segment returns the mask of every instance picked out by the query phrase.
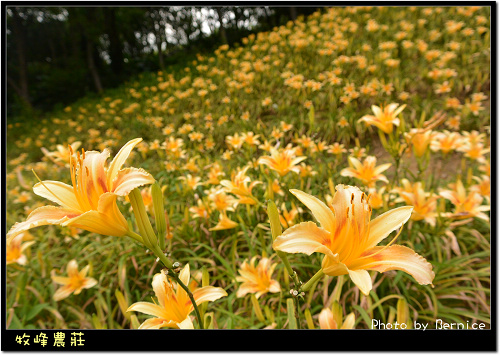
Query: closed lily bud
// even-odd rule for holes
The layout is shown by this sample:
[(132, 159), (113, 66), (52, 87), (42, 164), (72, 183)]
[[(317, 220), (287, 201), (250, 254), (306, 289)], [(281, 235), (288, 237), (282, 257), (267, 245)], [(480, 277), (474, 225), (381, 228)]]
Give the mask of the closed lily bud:
[(158, 235), (158, 239), (160, 244), (160, 249), (164, 250), (165, 246), (166, 230), (166, 224), (164, 207), (163, 200), (163, 193), (158, 183), (154, 183), (151, 187), (151, 192), (153, 201), (155, 220), (156, 227)]
[(334, 301), (331, 307), (334, 321), (335, 321), (338, 327), (340, 327), (343, 323), (343, 313), (342, 306), (336, 301)]
[(204, 266), (202, 269), (202, 285), (203, 287), (211, 285), (210, 284), (209, 273), (206, 267)]
[(158, 240), (156, 235), (150, 222), (142, 199), (142, 195), (137, 188), (132, 190), (128, 196), (133, 209), (136, 220), (144, 245), (152, 251), (163, 263), (168, 269), (172, 269), (173, 267), (172, 263), (163, 253), (158, 244)]
[(138, 189), (132, 190), (128, 196), (131, 203), (136, 220), (139, 230), (144, 242), (145, 246), (151, 250), (155, 250), (154, 246), (157, 245), (157, 240), (150, 222), (146, 212), (142, 197)]
[(279, 213), (275, 203), (271, 200), (268, 201), (268, 206), (267, 210), (270, 221), (271, 228), (271, 232), (273, 241), (279, 236), (282, 234), (282, 230), (279, 218)]
[(397, 322), (400, 324), (406, 323), (407, 327), (411, 325), (411, 323), (409, 320), (409, 312), (408, 305), (405, 299), (404, 298), (400, 298), (397, 303)]

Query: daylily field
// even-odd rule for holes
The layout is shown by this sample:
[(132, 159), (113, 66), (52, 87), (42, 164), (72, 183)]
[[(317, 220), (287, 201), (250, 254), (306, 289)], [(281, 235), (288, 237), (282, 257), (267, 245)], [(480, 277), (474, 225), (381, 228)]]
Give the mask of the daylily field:
[(182, 70), (146, 73), (97, 99), (89, 97), (30, 122), (8, 119), (6, 184), (7, 328), (78, 329), (197, 328), (232, 329), (373, 329), (374, 320), (411, 329), (417, 321), (434, 327), (436, 318), (448, 323), (483, 323), (490, 328), (490, 8), (484, 7), (348, 7), (328, 8), (269, 32), (248, 36), (237, 47), (222, 46), (210, 55), (199, 55)]

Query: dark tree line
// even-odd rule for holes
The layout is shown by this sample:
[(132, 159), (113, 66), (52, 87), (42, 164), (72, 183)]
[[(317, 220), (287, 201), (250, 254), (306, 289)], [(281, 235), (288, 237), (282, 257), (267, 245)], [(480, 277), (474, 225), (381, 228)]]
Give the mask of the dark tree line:
[(232, 44), (251, 33), (268, 30), (294, 19), (301, 14), (308, 15), (316, 8), (264, 7), (175, 7), (7, 7), (7, 96), (8, 112), (9, 116), (30, 113), (35, 109), (43, 111), (52, 109), (56, 105), (66, 105), (91, 92), (99, 94), (105, 89), (118, 85), (137, 73), (167, 69), (172, 65), (186, 63), (186, 58), (195, 53), (211, 51), (221, 44)]

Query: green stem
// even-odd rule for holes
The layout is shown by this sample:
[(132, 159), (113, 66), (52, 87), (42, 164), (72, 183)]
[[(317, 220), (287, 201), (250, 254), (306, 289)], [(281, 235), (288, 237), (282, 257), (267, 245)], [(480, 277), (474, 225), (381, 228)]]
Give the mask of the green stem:
[(188, 295), (191, 301), (194, 308), (199, 325), (199, 329), (204, 329), (203, 323), (201, 317), (198, 307), (194, 299), (194, 297), (192, 293), (186, 285), (181, 281), (177, 275), (173, 270), (169, 270), (168, 275), (170, 277), (174, 279), (183, 289)]
[(398, 178), (399, 167), (400, 163), (400, 157), (398, 156), (393, 156), (393, 157), (395, 161), (395, 173), (393, 179), (391, 183), (391, 189), (394, 188), (396, 182)]
[(301, 284), (297, 274), (293, 269), (285, 253), (281, 252), (282, 251), (277, 251), (277, 254), (281, 259), (290, 277), (292, 277), (293, 280), (295, 284), (295, 287), (300, 288), (300, 284)]
[(301, 329), (300, 322), (300, 307), (298, 298), (296, 298), (295, 301), (296, 308), (296, 312), (295, 316), (297, 325), (297, 329)]
[(142, 237), (138, 234), (130, 230), (127, 232), (127, 236), (128, 236), (142, 244), (144, 244)]
[(322, 269), (320, 269), (307, 283), (302, 286), (300, 290), (301, 292), (305, 292), (309, 290), (314, 284), (317, 281), (322, 277), (324, 276), (324, 273)]

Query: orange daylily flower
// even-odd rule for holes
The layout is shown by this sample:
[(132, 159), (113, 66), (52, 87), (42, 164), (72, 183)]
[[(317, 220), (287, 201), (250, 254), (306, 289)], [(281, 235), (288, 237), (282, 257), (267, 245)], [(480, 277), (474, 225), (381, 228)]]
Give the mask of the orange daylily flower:
[(77, 161), (71, 159), (70, 168), (72, 186), (58, 181), (42, 181), (36, 184), (33, 189), (34, 193), (57, 203), (62, 207), (50, 206), (44, 206), (36, 209), (30, 214), (25, 222), (17, 223), (6, 233), (9, 239), (29, 229), (44, 225), (56, 225), (71, 226), (99, 234), (113, 236), (125, 236), (128, 231), (128, 224), (118, 207), (116, 202), (117, 196), (125, 196), (136, 187), (152, 183), (156, 180), (148, 173), (142, 169), (130, 168), (120, 169), (136, 144), (142, 141), (141, 137), (128, 142), (118, 153), (106, 169), (105, 164), (110, 154), (106, 148), (102, 153), (95, 151), (83, 151), (77, 154)]
[(371, 109), (375, 115), (366, 115), (361, 118), (358, 122), (362, 121), (369, 125), (374, 125), (389, 135), (393, 130), (393, 126), (399, 126), (400, 122), (399, 118), (397, 117), (404, 109), (406, 105), (399, 106), (397, 103), (393, 103), (386, 106), (379, 107), (379, 106), (372, 105)]
[(430, 143), (430, 147), (432, 151), (440, 151), (444, 154), (448, 153), (455, 150), (461, 146), (462, 142), (462, 137), (459, 133), (455, 132), (444, 131), (442, 132), (437, 132)]
[(467, 192), (461, 180), (458, 180), (456, 184), (450, 184), (451, 190), (441, 190), (439, 194), (446, 199), (447, 199), (455, 206), (455, 210), (451, 217), (462, 219), (472, 217), (476, 217), (489, 222), (489, 216), (482, 212), (491, 210), (489, 205), (481, 205), (483, 201), (483, 197), (481, 194), (474, 190)]
[[(318, 317), (319, 323), (321, 329), (339, 329), (338, 325), (334, 318), (333, 313), (330, 308), (323, 308)], [(355, 321), (355, 317), (354, 313), (350, 313), (346, 318), (342, 324), (340, 329), (353, 329)]]
[(388, 183), (387, 178), (383, 175), (381, 173), (389, 168), (393, 164), (389, 163), (376, 166), (376, 162), (377, 160), (375, 156), (370, 156), (366, 157), (362, 164), (358, 159), (351, 156), (348, 159), (350, 167), (344, 169), (340, 172), (341, 176), (353, 177), (358, 179), (362, 181), (366, 186), (371, 187), (375, 187), (375, 182), (379, 180)]
[(475, 191), (477, 192), (485, 198), (487, 199), (488, 203), (490, 202), (491, 188), (490, 176), (486, 175), (482, 175), (481, 177), (473, 176), (473, 179), (478, 182), (478, 184), (471, 186), (471, 191)]
[(428, 148), (436, 133), (431, 130), (419, 129), (411, 129), (409, 133), (405, 133), (405, 138), (408, 144), (413, 147), (413, 151), (416, 157), (422, 157), (426, 152)]
[(6, 265), (16, 263), (20, 265), (25, 265), (27, 261), (27, 257), (23, 253), (28, 247), (35, 243), (35, 241), (28, 241), (23, 243), (23, 239), (28, 232), (18, 235), (7, 242), (6, 247)]
[(369, 203), (372, 209), (377, 209), (383, 207), (384, 203), (384, 199), (383, 195), (385, 191), (386, 187), (386, 186), (383, 187), (377, 190), (376, 188), (372, 188), (368, 189), (369, 197)]
[(226, 194), (224, 190), (218, 189), (213, 189), (209, 191), (204, 192), (208, 194), (208, 198), (211, 203), (211, 207), (216, 210), (221, 211), (234, 211), (234, 208), (238, 201), (232, 196)]
[(80, 141), (76, 141), (69, 146), (65, 146), (60, 144), (56, 145), (56, 151), (50, 152), (46, 148), (42, 147), (41, 149), (44, 155), (48, 157), (51, 160), (58, 165), (63, 166), (68, 166), (70, 161), (70, 156), (74, 153), (70, 153), (70, 151), (75, 152), (80, 147), (81, 143)]
[(280, 222), (284, 229), (292, 226), (295, 224), (294, 220), (302, 210), (297, 208), (293, 202), (292, 203), (292, 207), (289, 212), (286, 207), (285, 203), (283, 203), (281, 207), (282, 211), (281, 215), (279, 217)]
[(218, 185), (220, 182), (219, 176), (224, 176), (224, 171), (223, 173), (222, 168), (218, 163), (214, 163), (210, 170), (208, 174), (207, 184)]
[(350, 278), (359, 288), (363, 294), (368, 295), (372, 287), (372, 280), (367, 270), (373, 270), (383, 272), (390, 270), (401, 270), (412, 275), (419, 284), (431, 284), (434, 277), (431, 264), (408, 247), (397, 245), (376, 246), (393, 231), (401, 227), (410, 217), (414, 207), (406, 206), (393, 209), (371, 220), (371, 208), (364, 193), (358, 187), (338, 185), (332, 203), (328, 206), (317, 198), (299, 190), (290, 190), (298, 199), (308, 207), (321, 225), (321, 228), (313, 222), (303, 222), (285, 230), (281, 236), (277, 237), (273, 244), (275, 250), (291, 253), (303, 253), (310, 255), (314, 252), (319, 252), (325, 254), (322, 264), (322, 270), (326, 275), (335, 276), (349, 274)]
[(255, 199), (252, 194), (252, 189), (257, 185), (262, 183), (261, 181), (257, 181), (249, 182), (251, 181), (250, 177), (246, 176), (246, 172), (249, 168), (249, 166), (246, 166), (235, 174), (232, 174), (231, 180), (223, 180), (219, 183), (225, 187), (225, 191), (236, 195), (239, 197), (238, 204), (246, 204), (253, 205), (257, 203)]
[(272, 274), (278, 263), (271, 264), (271, 260), (267, 258), (262, 258), (256, 267), (255, 264), (257, 258), (256, 256), (251, 259), (249, 264), (246, 259), (238, 271), (240, 275), (236, 277), (236, 282), (242, 282), (237, 292), (237, 297), (242, 297), (249, 293), (254, 293), (257, 299), (264, 294), (268, 292), (275, 293), (280, 291), (280, 286), (278, 281), (272, 279)]
[(218, 224), (214, 227), (209, 229), (209, 231), (214, 231), (230, 229), (234, 228), (238, 226), (238, 223), (237, 223), (233, 221), (228, 217), (227, 216), (226, 211), (221, 211), (220, 215), (219, 216), (219, 220)]
[(398, 187), (393, 190), (401, 196), (394, 202), (405, 202), (410, 205), (414, 205), (414, 208), (411, 219), (417, 221), (424, 220), (432, 226), (436, 225), (435, 224), (437, 213), (436, 214), (437, 201), (440, 197), (429, 192), (425, 192), (420, 181), (412, 184), (407, 179), (403, 179), (402, 182), (403, 187)]
[(266, 165), (273, 170), (277, 172), (280, 176), (284, 176), (291, 171), (298, 173), (300, 172), (300, 168), (296, 165), (307, 158), (306, 156), (297, 157), (295, 156), (296, 150), (288, 146), (286, 149), (280, 150), (271, 147), (270, 156), (263, 156), (258, 159), (258, 164)]
[(191, 212), (192, 216), (192, 218), (199, 218), (208, 219), (210, 216), (211, 210), (201, 199), (197, 199), (197, 206), (193, 206), (189, 208), (189, 212)]
[(73, 259), (68, 263), (67, 270), (68, 277), (58, 276), (55, 275), (55, 270), (52, 270), (51, 275), (52, 280), (56, 283), (64, 286), (60, 288), (54, 293), (53, 298), (55, 301), (59, 301), (67, 297), (72, 293), (78, 295), (83, 289), (87, 289), (95, 286), (98, 282), (93, 278), (86, 276), (91, 265), (88, 265), (78, 272), (78, 266), (77, 261)]
[[(152, 287), (159, 303), (137, 302), (128, 307), (127, 311), (135, 311), (154, 316), (154, 318), (148, 319), (141, 324), (139, 329), (158, 329), (166, 327), (185, 329), (193, 329), (194, 327), (189, 315), (194, 311), (194, 307), (186, 291), (176, 284), (168, 280), (164, 270), (153, 277)], [(214, 301), (228, 295), (221, 287), (206, 286), (201, 288), (196, 288), (192, 291), (194, 300), (198, 306), (202, 303), (209, 301)], [(179, 274), (179, 279), (186, 285), (190, 285), (190, 269), (188, 263)]]

